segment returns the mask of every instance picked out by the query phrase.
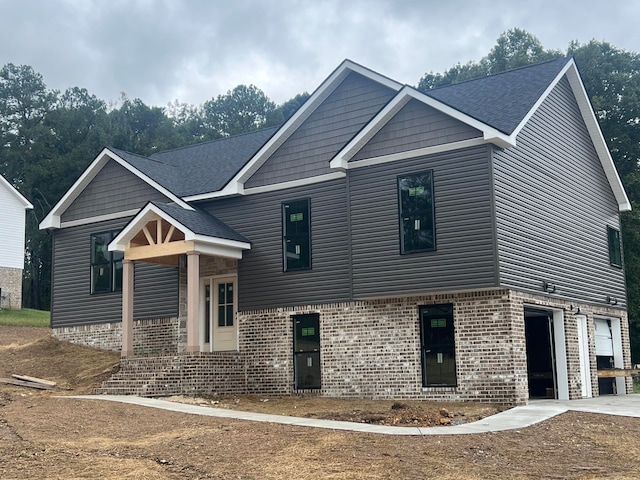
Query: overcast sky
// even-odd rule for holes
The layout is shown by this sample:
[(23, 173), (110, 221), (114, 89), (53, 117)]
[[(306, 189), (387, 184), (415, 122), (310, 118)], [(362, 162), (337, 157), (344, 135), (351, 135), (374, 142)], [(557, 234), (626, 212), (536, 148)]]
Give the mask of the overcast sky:
[(421, 0), (310, 0), (0, 0), (0, 67), (8, 63), (29, 65), (42, 75), (48, 87), (61, 90), (75, 86), (87, 88), (89, 92), (106, 101), (117, 101), (121, 91), (150, 105), (164, 106), (173, 99), (198, 105), (241, 84), (255, 84), (278, 104), (304, 91), (313, 91), (343, 59), (348, 58), (403, 83), (415, 85), (426, 71), (442, 72), (455, 64), (478, 60), (487, 54), (500, 34), (513, 27), (523, 28), (539, 38), (545, 48), (565, 51), (570, 41), (605, 40), (622, 49), (640, 52), (640, 0), (530, 0), (526, 1), (480, 0), (439, 1)]

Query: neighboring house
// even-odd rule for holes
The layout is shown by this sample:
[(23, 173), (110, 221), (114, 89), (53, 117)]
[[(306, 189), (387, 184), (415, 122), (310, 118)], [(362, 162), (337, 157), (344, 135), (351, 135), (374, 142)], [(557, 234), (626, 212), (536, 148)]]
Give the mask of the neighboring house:
[(11, 185), (4, 177), (0, 174), (0, 309), (20, 309), (22, 305), (22, 277), (24, 265), (25, 243), (25, 210), (32, 209), (32, 204)]
[(322, 395), (484, 401), (520, 404), (532, 397), (579, 398), (631, 389), (630, 380), (598, 382), (596, 369), (601, 366), (630, 367), (629, 339), (619, 213), (631, 208), (572, 59), (564, 58), (422, 93), (349, 61), (343, 62), (283, 126), (143, 157), (110, 148), (104, 149), (40, 225), (54, 231), (52, 325), (56, 338), (123, 351), (121, 370), (101, 391), (154, 395), (207, 392), (291, 393), (318, 390)]

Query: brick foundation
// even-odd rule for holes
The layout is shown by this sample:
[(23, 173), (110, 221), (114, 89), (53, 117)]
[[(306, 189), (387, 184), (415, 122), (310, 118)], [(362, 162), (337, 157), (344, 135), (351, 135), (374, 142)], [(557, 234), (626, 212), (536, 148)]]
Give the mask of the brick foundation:
[[(171, 318), (134, 320), (134, 355), (141, 356), (175, 355), (179, 350), (180, 329), (178, 318)], [(122, 346), (122, 325), (119, 321), (114, 323), (108, 323), (56, 328), (52, 329), (52, 336), (57, 339), (104, 350), (120, 351)]]
[(19, 268), (4, 267), (0, 266), (0, 287), (1, 291), (0, 304), (0, 309), (22, 309), (22, 278), (23, 270)]
[[(182, 340), (186, 335), (183, 321), (176, 318), (136, 321), (134, 327), (134, 358), (124, 359), (120, 385), (111, 384), (112, 391), (154, 395), (181, 393), (231, 393), (294, 394), (292, 315), (318, 313), (320, 318), (321, 368), (322, 388), (314, 393), (335, 397), (385, 398), (488, 402), (513, 405), (527, 403), (529, 397), (524, 312), (525, 305), (555, 310), (563, 324), (569, 399), (581, 398), (582, 392), (576, 313), (578, 308), (587, 315), (592, 387), (593, 396), (598, 394), (593, 319), (595, 315), (620, 319), (625, 367), (630, 367), (628, 323), (625, 310), (572, 303), (548, 296), (527, 294), (506, 289), (450, 293), (239, 312), (237, 316), (239, 332), (239, 352), (222, 352), (185, 355), (182, 349)], [(419, 306), (435, 304), (453, 304), (457, 385), (450, 387), (423, 387), (419, 314)], [(119, 350), (121, 340), (121, 325), (117, 323), (54, 330), (55, 337), (91, 346)], [(633, 389), (630, 378), (626, 385), (628, 393)]]

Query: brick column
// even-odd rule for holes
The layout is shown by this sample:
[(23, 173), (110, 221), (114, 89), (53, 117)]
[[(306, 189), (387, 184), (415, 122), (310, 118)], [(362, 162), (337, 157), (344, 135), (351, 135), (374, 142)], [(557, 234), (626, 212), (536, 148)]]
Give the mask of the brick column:
[(130, 260), (123, 260), (122, 310), (122, 346), (121, 357), (133, 356), (133, 294), (135, 263)]
[(186, 352), (197, 352), (200, 350), (199, 339), (199, 301), (200, 279), (200, 256), (199, 252), (192, 251), (187, 253), (187, 320), (186, 324), (187, 336), (187, 343)]

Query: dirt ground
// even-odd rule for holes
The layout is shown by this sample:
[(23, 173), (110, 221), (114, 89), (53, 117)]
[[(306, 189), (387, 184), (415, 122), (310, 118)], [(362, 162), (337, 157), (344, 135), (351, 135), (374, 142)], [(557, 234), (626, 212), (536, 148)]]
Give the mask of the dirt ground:
[[(0, 384), (0, 479), (100, 479), (273, 479), (286, 478), (373, 479), (593, 479), (597, 478), (640, 479), (640, 419), (569, 412), (532, 427), (508, 432), (458, 436), (404, 437), (376, 435), (202, 417), (103, 401), (69, 399), (57, 395), (87, 393), (109, 375), (118, 362), (118, 356), (48, 339), (48, 330), (0, 326), (0, 378), (16, 373), (57, 381), (64, 390), (48, 392)], [(496, 411), (494, 407), (468, 404), (431, 404), (420, 402), (395, 402), (347, 401), (293, 397), (285, 399), (258, 397), (214, 397), (190, 400), (221, 407), (380, 423), (400, 424), (461, 422)]]

